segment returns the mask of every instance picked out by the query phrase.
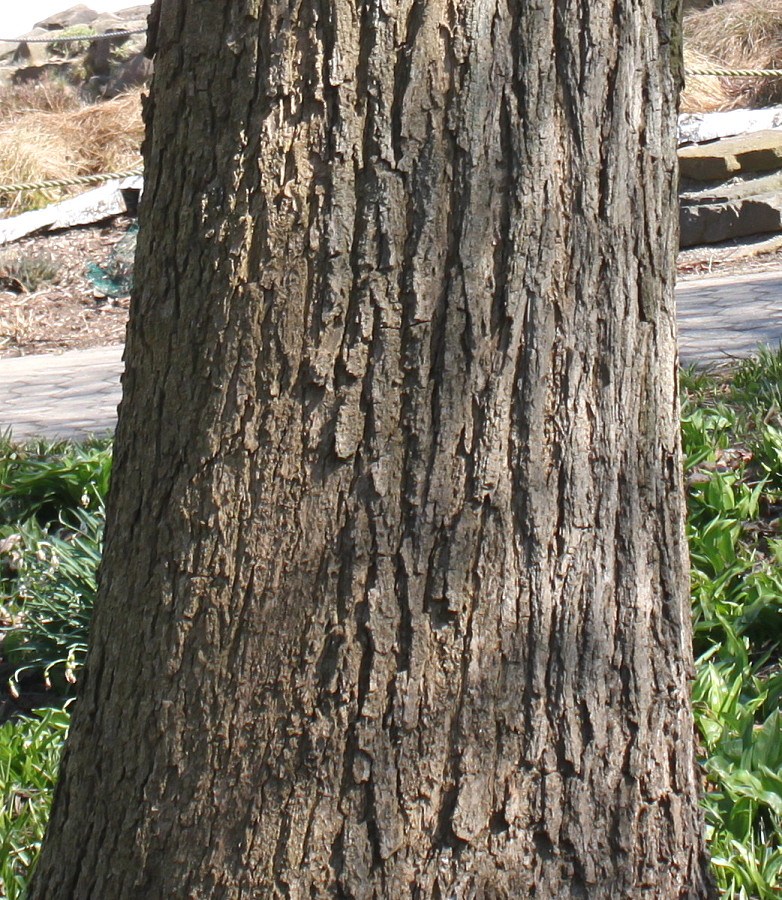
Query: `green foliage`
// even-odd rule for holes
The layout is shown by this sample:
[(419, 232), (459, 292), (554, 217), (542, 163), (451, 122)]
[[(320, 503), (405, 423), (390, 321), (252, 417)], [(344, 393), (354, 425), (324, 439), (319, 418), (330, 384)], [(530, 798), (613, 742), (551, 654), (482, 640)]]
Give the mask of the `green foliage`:
[(47, 686), (53, 686), (60, 694), (68, 694), (86, 655), (87, 639), (96, 587), (96, 574), (101, 555), (104, 518), (103, 509), (93, 512), (74, 510), (79, 522), (78, 527), (69, 527), (63, 536), (55, 533), (48, 536), (27, 541), (23, 552), (19, 554), (17, 581), (14, 599), (21, 613), (21, 623), (4, 641), (4, 654), (8, 662), (14, 666), (13, 691), (21, 690), (20, 682), (28, 675), (43, 674)]
[(69, 443), (27, 445), (19, 448), (7, 441), (0, 449), (0, 539), (6, 548), (6, 575), (2, 582), (6, 608), (17, 624), (5, 637), (2, 645), (4, 661), (13, 669), (11, 692), (19, 693), (23, 680), (38, 677), (63, 696), (69, 694), (84, 656), (96, 585), (96, 572), (100, 557), (104, 518), (103, 505), (110, 475), (111, 451), (106, 442), (77, 445)]
[(7, 438), (0, 441), (0, 525), (16, 522), (23, 522), (33, 517), (44, 526), (64, 520), (79, 522), (76, 511), (84, 509), (94, 511), (101, 507), (108, 488), (111, 466), (111, 450), (107, 441), (95, 441), (84, 444), (39, 442), (21, 447), (13, 445)]
[(87, 41), (62, 40), (67, 38), (88, 37), (96, 34), (95, 29), (87, 25), (73, 25), (56, 31), (53, 35), (53, 40), (48, 45), (50, 53), (55, 56), (70, 58), (82, 54), (88, 45)]
[(56, 777), (63, 742), (67, 733), (69, 714), (67, 710), (49, 709), (38, 711), (38, 718), (26, 718), (0, 725), (0, 895), (8, 900), (21, 900), (25, 892), (31, 866), (37, 857), (45, 829), (50, 807), (52, 790)]
[(103, 504), (111, 467), (111, 449), (107, 441), (83, 444), (34, 442), (19, 447), (6, 438), (0, 439), (0, 586), (4, 600), (0, 612), (3, 622), (2, 660), (7, 674), (7, 696), (24, 695), (27, 684), (34, 684), (37, 692), (48, 685), (51, 708), (0, 724), (0, 896), (15, 900), (24, 896), (30, 868), (36, 858), (46, 824), (61, 748), (70, 718), (62, 699), (71, 692), (83, 659), (96, 582), (103, 527)]
[(689, 372), (681, 378), (686, 394), (683, 404), (682, 433), (686, 475), (689, 483), (687, 528), (690, 547), (696, 678), (693, 688), (693, 707), (700, 737), (707, 790), (703, 800), (713, 872), (723, 898), (776, 898), (782, 895), (782, 718), (779, 707), (782, 696), (782, 671), (778, 662), (782, 645), (782, 551), (777, 510), (782, 498), (782, 431), (778, 417), (782, 395), (782, 354), (766, 351), (721, 376)]

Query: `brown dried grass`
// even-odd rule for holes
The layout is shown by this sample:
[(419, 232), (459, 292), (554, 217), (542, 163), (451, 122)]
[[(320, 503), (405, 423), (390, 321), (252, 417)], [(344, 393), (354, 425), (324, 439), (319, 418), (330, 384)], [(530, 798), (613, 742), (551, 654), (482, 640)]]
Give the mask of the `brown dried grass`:
[[(680, 100), (680, 112), (700, 112), (722, 110), (732, 108), (733, 98), (726, 84), (727, 79), (713, 76), (686, 76)], [(684, 54), (685, 71), (692, 69), (723, 67), (722, 63), (712, 57), (694, 50), (685, 45)]]
[[(23, 92), (12, 97), (5, 93), (0, 96), (0, 186), (13, 183), (56, 179), (123, 170), (139, 164), (141, 160), (139, 149), (143, 136), (140, 99), (141, 91), (137, 90), (119, 96), (111, 100), (90, 105), (62, 97), (56, 91), (47, 98), (44, 92)], [(0, 196), (0, 203), (8, 209), (32, 208), (68, 194), (67, 188), (32, 195)]]
[[(782, 68), (782, 0), (724, 0), (724, 2), (687, 14), (684, 19), (685, 68), (707, 65), (725, 68)], [(682, 111), (702, 111), (760, 107), (782, 103), (782, 77), (741, 77), (689, 76), (682, 98)]]
[(84, 174), (115, 171), (131, 167), (141, 162), (140, 147), (144, 134), (144, 129), (141, 117), (141, 89), (118, 96), (110, 100), (85, 107), (78, 112), (53, 114), (54, 123), (71, 146), (79, 149), (74, 159)]

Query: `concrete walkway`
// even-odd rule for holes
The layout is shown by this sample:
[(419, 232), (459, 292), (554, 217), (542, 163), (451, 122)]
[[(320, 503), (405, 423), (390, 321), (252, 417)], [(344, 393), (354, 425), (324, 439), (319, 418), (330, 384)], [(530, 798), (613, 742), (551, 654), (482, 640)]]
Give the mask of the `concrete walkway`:
[[(50, 438), (82, 436), (91, 433), (100, 434), (113, 429), (121, 391), (119, 380), (123, 347), (116, 346), (84, 351), (72, 351), (57, 355), (39, 355), (0, 360), (0, 432), (10, 429), (16, 439), (38, 436)], [(681, 361), (685, 364), (715, 364), (750, 354), (760, 345), (778, 345), (782, 340), (782, 273), (764, 273), (757, 275), (685, 282), (677, 290)]]
[(700, 279), (682, 283), (676, 291), (679, 332), (679, 349), (681, 363), (714, 364), (749, 355), (762, 345), (778, 346), (782, 340), (782, 271), (715, 279)]
[(70, 351), (63, 353), (0, 359), (0, 433), (10, 429), (15, 440), (36, 436), (48, 438), (83, 436), (87, 434), (102, 434), (114, 428), (117, 406), (121, 397), (119, 375), (122, 369), (122, 344), (108, 347)]

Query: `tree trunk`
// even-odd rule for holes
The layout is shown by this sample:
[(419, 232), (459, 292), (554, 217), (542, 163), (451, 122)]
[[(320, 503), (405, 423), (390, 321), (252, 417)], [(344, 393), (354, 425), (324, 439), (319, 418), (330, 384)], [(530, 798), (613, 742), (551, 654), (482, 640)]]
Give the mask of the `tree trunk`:
[(102, 579), (89, 659), (31, 899), (314, 898), (453, 900), (516, 898), (701, 898), (707, 895), (688, 694), (691, 655), (678, 434), (673, 280), (678, 23), (668, 0), (287, 0), (166, 0), (159, 9), (155, 82), (147, 111), (146, 185)]

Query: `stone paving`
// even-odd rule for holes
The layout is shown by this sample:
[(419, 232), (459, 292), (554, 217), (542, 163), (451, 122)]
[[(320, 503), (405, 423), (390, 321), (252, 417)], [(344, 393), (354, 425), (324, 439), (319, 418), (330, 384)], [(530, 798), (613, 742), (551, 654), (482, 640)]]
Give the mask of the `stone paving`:
[(682, 283), (676, 291), (680, 359), (683, 364), (696, 363), (700, 365), (717, 364), (750, 354), (762, 345), (778, 346), (782, 340), (782, 271), (727, 278), (695, 280)]
[(121, 397), (120, 381), (122, 345), (73, 351), (56, 354), (0, 359), (0, 433), (11, 429), (14, 438), (21, 439), (36, 436), (48, 438), (62, 437), (67, 438), (104, 433), (113, 429), (116, 418), (116, 409)]
[[(52, 355), (39, 355), (0, 360), (0, 432), (10, 429), (16, 439), (38, 436), (49, 438), (72, 437), (104, 433), (113, 429), (121, 391), (120, 382), (122, 346), (116, 346)], [(782, 272), (718, 279), (700, 279), (683, 283), (677, 290), (681, 361), (686, 364), (713, 365), (747, 355), (763, 344), (775, 346), (782, 342), (782, 276)]]

